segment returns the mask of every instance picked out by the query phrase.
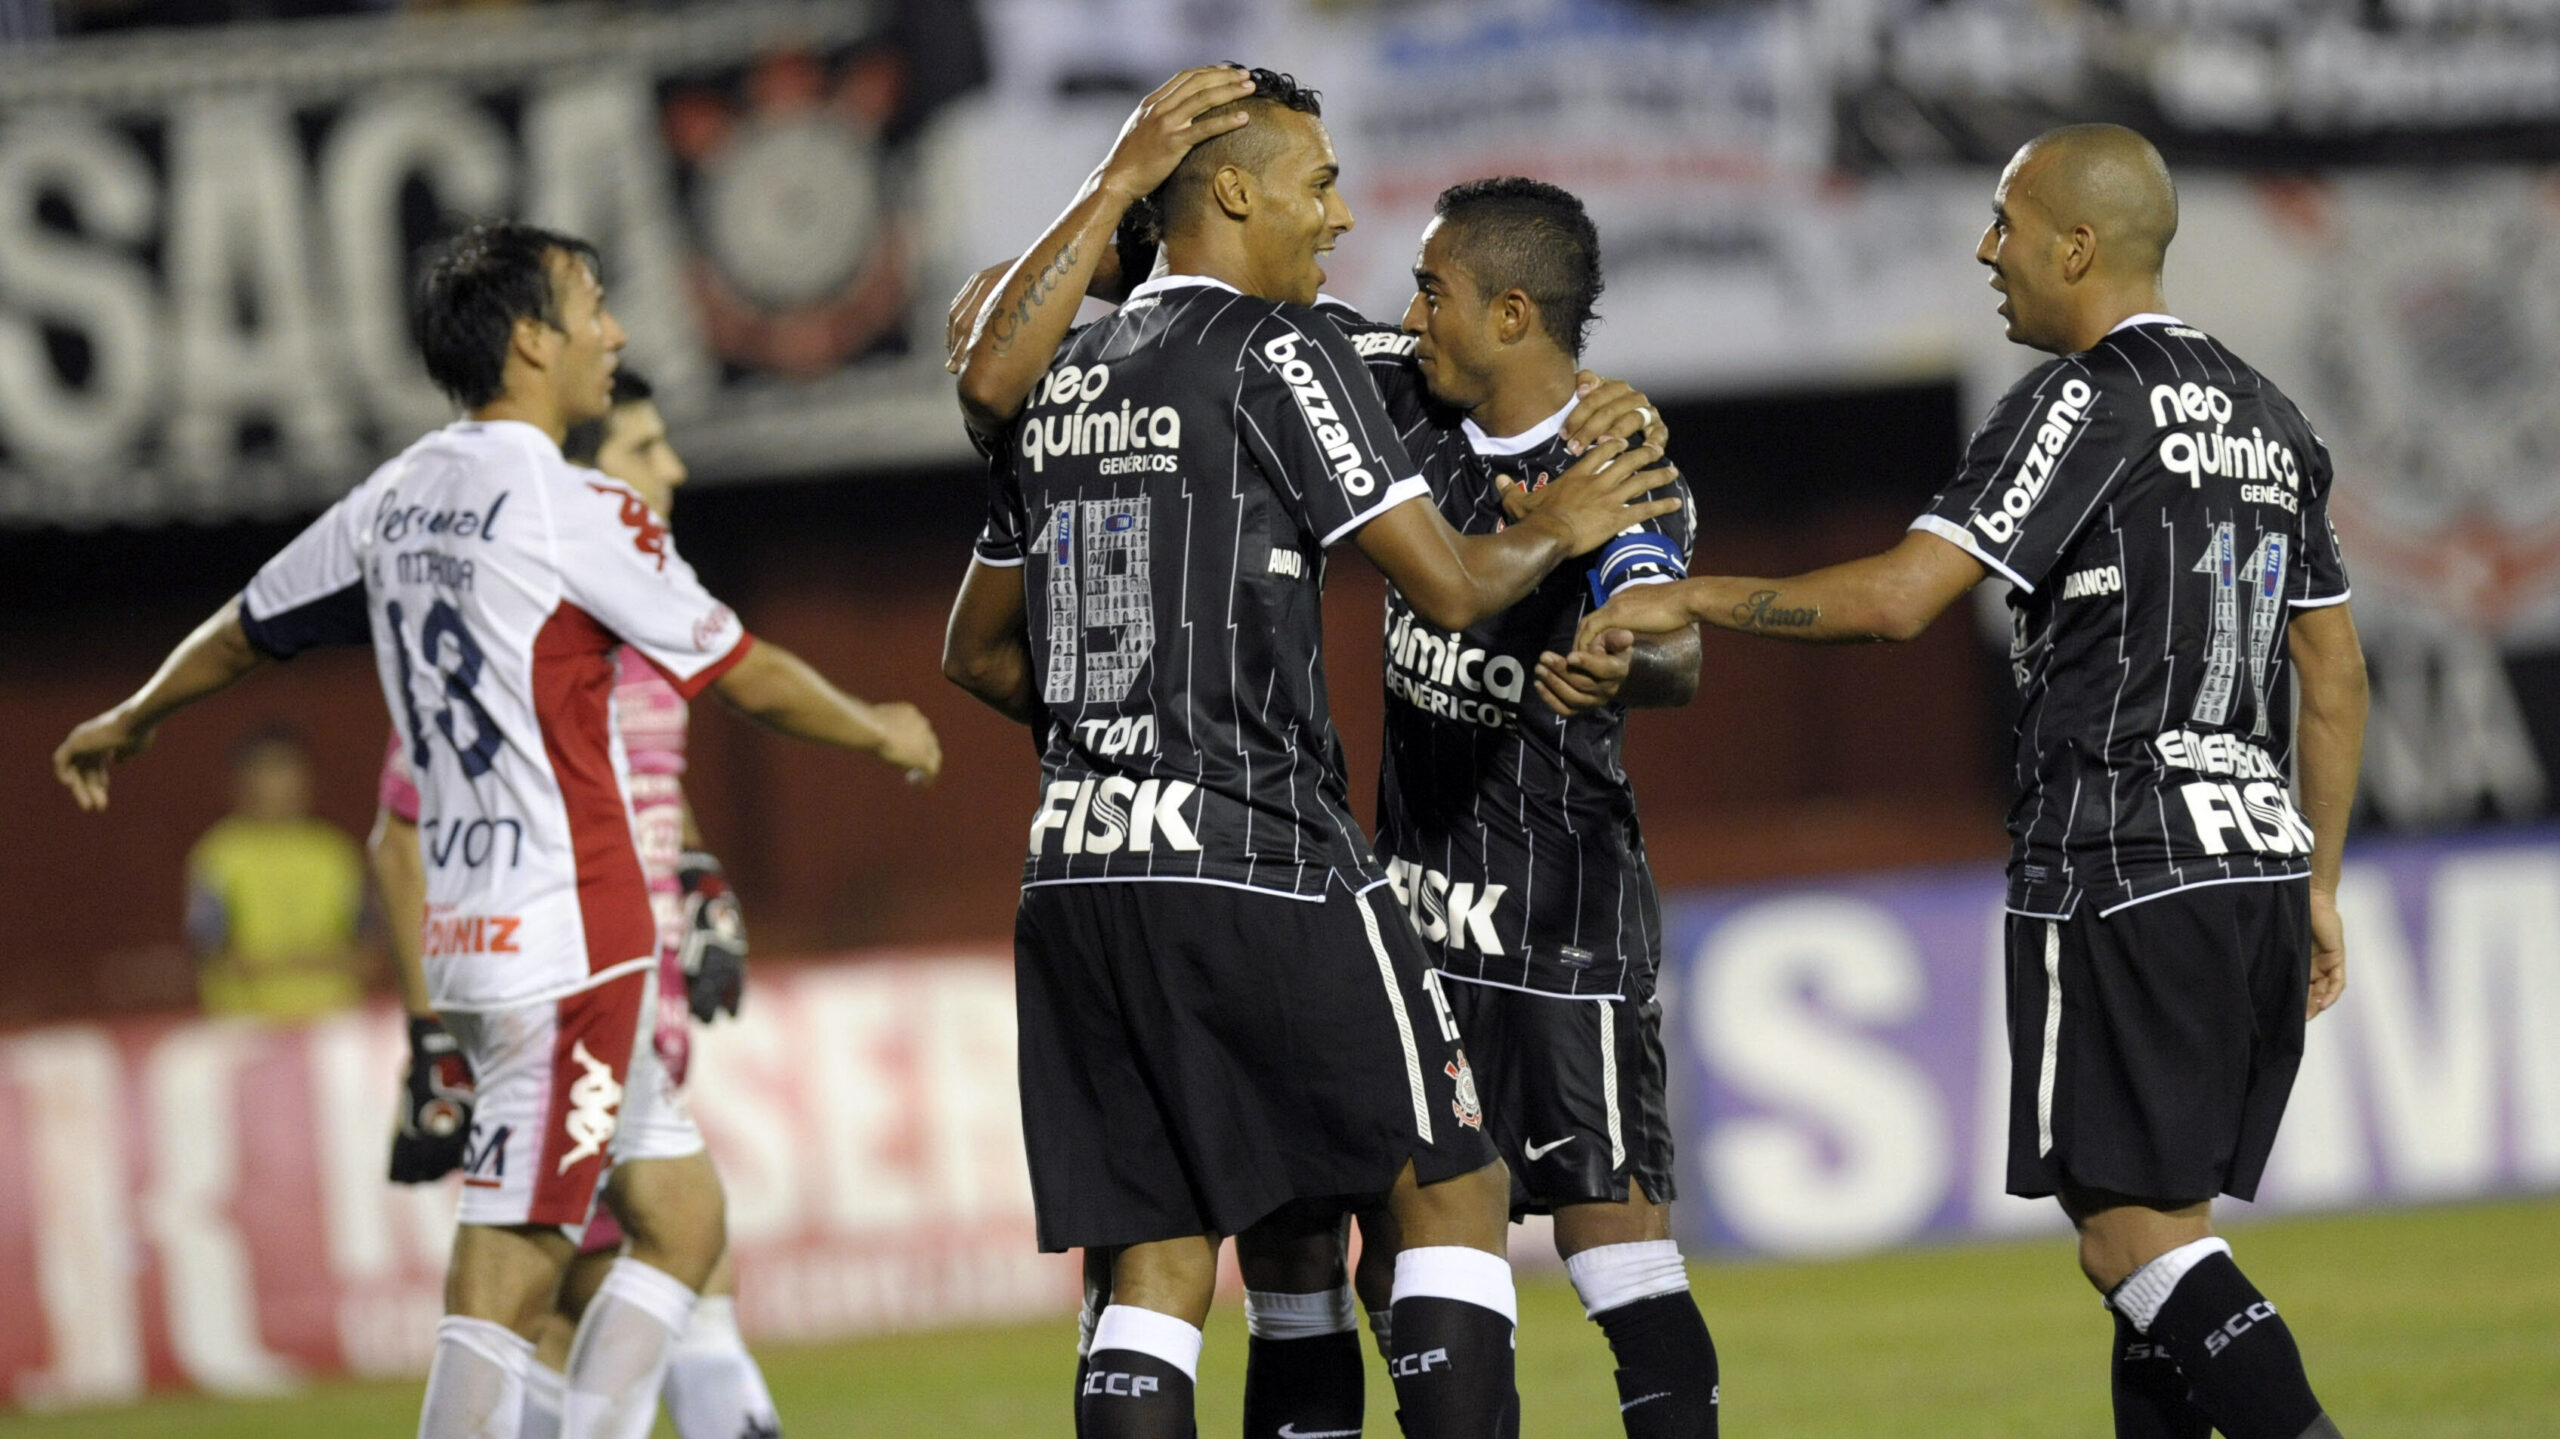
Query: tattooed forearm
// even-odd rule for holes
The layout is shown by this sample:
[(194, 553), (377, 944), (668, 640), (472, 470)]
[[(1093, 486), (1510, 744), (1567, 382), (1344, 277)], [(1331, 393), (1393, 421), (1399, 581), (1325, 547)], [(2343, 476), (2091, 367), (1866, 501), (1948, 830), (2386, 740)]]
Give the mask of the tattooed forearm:
[(1763, 589), (1754, 592), (1732, 608), (1732, 618), (1736, 628), (1748, 630), (1810, 629), (1821, 621), (1820, 606), (1806, 605), (1790, 606), (1782, 604), (1779, 590)]
[(995, 355), (1006, 355), (1033, 313), (1057, 293), (1060, 281), (1077, 265), (1080, 249), (1079, 242), (1071, 240), (1060, 248), (1047, 266), (1034, 275), (1023, 296), (1010, 312), (997, 315), (988, 328)]

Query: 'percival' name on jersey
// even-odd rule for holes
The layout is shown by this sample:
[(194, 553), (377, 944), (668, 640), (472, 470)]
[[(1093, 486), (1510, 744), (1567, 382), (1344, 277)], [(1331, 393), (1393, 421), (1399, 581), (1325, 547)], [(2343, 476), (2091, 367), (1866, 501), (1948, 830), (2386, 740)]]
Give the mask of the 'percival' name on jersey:
[(2333, 474), (2325, 448), (2287, 396), (2210, 336), (2166, 316), (2129, 319), (2090, 351), (2043, 364), (2009, 391), (1970, 441), (1963, 471), (1914, 525), (1964, 547), (2013, 586), (2012, 670), (2025, 702), (2018, 729), (2010, 905), (2020, 913), (2066, 915), (2087, 895), (2105, 911), (2195, 885), (2305, 874), (2313, 835), (2289, 794), (2291, 687), (2285, 639), (2292, 610), (2344, 603), (2350, 587), (2327, 511)]

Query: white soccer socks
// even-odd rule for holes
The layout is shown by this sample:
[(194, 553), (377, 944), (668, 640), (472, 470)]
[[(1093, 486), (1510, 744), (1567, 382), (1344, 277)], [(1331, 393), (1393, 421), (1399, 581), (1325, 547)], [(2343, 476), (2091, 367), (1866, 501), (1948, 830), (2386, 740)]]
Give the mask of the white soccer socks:
[(678, 1337), (687, 1330), (697, 1301), (696, 1292), (666, 1273), (630, 1257), (616, 1259), (586, 1312), (571, 1347), (563, 1428), (564, 1439), (645, 1439), (653, 1424), (669, 1358)]
[(1719, 1432), (1720, 1370), (1711, 1336), (1689, 1290), (1685, 1265), (1674, 1241), (1660, 1240), (1600, 1246), (1569, 1257), (1565, 1266), (1589, 1317), (1605, 1331), (1616, 1358), (1621, 1420), (1630, 1439), (1710, 1439)]
[(673, 1349), (664, 1385), (667, 1407), (681, 1439), (740, 1439), (744, 1436), (779, 1435), (778, 1416), (761, 1370), (746, 1348), (736, 1322), (734, 1298), (722, 1295), (702, 1297), (695, 1305), (689, 1325)]
[(537, 1360), (528, 1365), (525, 1377), (523, 1410), (518, 1439), (561, 1439), (566, 1393), (566, 1376)]
[(504, 1326), (482, 1319), (448, 1315), (437, 1325), (435, 1349), (419, 1423), (419, 1439), (519, 1439), (526, 1371), (534, 1366), (533, 1345)]
[(1362, 1429), (1366, 1385), (1358, 1342), (1358, 1306), (1352, 1287), (1348, 1284), (1310, 1295), (1247, 1289), (1244, 1308), (1249, 1336), (1243, 1431), (1245, 1439), (1353, 1439)]
[(1105, 1308), (1094, 1325), (1078, 1394), (1078, 1433), (1085, 1439), (1189, 1439), (1194, 1432), (1193, 1395), (1203, 1331), (1178, 1317), (1128, 1305), (1114, 1304)]
[(1517, 1434), (1519, 1421), (1513, 1346), (1517, 1307), (1511, 1268), (1501, 1255), (1456, 1245), (1406, 1249), (1397, 1255), (1393, 1291), (1390, 1368), (1399, 1400), (1399, 1418), (1409, 1439), (1486, 1439)]
[(2297, 1344), (2275, 1309), (2236, 1266), (2224, 1241), (2211, 1237), (2172, 1249), (2129, 1276), (2108, 1296), (2108, 1303), (2156, 1348), (2165, 1349), (2183, 1377), (2195, 1409), (2230, 1439), (2295, 1439), (2336, 1434), (2309, 1386)]

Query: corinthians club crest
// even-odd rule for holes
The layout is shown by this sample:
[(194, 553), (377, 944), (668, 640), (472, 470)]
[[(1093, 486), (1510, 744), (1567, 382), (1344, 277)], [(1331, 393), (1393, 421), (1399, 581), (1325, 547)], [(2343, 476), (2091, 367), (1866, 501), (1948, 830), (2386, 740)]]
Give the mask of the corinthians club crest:
[(1481, 1130), (1483, 1113), (1472, 1069), (1462, 1049), (1459, 1049), (1453, 1062), (1444, 1065), (1444, 1071), (1454, 1082), (1455, 1094), (1452, 1109), (1461, 1125)]
[(2471, 631), (2510, 642), (2560, 633), (2560, 183), (2546, 176), (2465, 175), (2363, 183), (2348, 189), (2295, 195), (2284, 208), (2327, 251), (2306, 338), (2311, 367), (2302, 397), (2330, 446), (2339, 478), (2332, 515), (2358, 586), (2372, 579)]

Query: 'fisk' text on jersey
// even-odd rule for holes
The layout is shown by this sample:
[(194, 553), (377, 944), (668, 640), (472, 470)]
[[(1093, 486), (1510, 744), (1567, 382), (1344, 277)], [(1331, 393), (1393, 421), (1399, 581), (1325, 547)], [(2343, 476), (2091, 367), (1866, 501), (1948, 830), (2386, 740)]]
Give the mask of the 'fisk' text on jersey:
[(1190, 781), (1111, 776), (1053, 780), (1048, 786), (1030, 829), (1029, 850), (1036, 859), (1054, 841), (1065, 855), (1107, 855), (1126, 849), (1132, 853), (1149, 853), (1159, 849), (1183, 852), (1201, 851), (1194, 820), (1182, 811), (1198, 792)]

